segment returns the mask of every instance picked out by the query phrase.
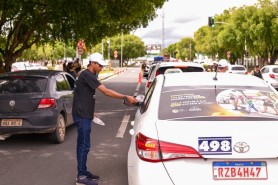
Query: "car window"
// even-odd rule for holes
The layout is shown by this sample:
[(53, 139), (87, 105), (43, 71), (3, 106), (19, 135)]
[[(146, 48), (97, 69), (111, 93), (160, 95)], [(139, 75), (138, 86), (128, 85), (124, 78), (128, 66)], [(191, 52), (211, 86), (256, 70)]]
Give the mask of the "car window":
[[(215, 87), (211, 86), (197, 87), (188, 86), (186, 87), (164, 87), (162, 90), (159, 104), (164, 106), (159, 109), (159, 119), (164, 120), (172, 119), (177, 120), (215, 120), (224, 121), (245, 120), (243, 121), (253, 120), (263, 115), (264, 119), (278, 119), (278, 115), (276, 114), (275, 109), (278, 109), (278, 95), (269, 88), (267, 87), (260, 87), (256, 88), (252, 87), (230, 87), (228, 88), (224, 86)], [(270, 110), (266, 115), (264, 111), (267, 105), (272, 106), (274, 109)], [(267, 102), (271, 102), (268, 105)]]
[(273, 68), (273, 73), (278, 73), (278, 68)]
[(18, 76), (12, 76), (14, 77), (10, 77), (0, 78), (0, 93), (6, 94), (7, 93), (31, 93), (44, 92), (47, 83), (47, 79), (43, 78), (37, 78)]
[(60, 75), (55, 76), (56, 82), (56, 90), (59, 91), (65, 91), (70, 90), (69, 84), (68, 83), (64, 77), (64, 76), (60, 74)]
[(239, 66), (234, 66), (236, 67), (232, 67), (232, 70), (243, 71), (247, 70), (243, 67)]
[(264, 73), (268, 73), (269, 71), (270, 70), (266, 67), (264, 68), (263, 68), (261, 72)]
[(148, 90), (148, 91), (145, 96), (145, 98), (140, 108), (140, 112), (141, 114), (145, 112), (148, 108), (151, 98), (153, 94), (154, 89), (156, 85), (156, 79), (155, 79)]
[(71, 90), (75, 89), (74, 88), (75, 82), (75, 80), (71, 75), (65, 74), (65, 76), (69, 84)]
[(157, 69), (157, 75), (162, 74), (164, 74), (167, 69), (178, 68), (182, 70), (182, 72), (202, 72), (204, 71), (203, 68), (199, 67), (189, 66), (177, 66), (179, 67), (175, 66), (169, 66), (165, 67), (161, 67)]

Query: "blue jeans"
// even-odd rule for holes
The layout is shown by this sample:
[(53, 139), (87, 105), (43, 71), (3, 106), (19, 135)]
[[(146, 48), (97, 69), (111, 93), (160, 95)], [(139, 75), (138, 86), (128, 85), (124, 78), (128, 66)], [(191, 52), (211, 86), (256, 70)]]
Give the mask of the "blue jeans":
[(76, 126), (77, 126), (77, 134), (78, 132), (77, 141), (77, 147), (76, 151), (77, 157), (77, 164), (78, 176), (86, 176), (87, 174), (87, 167), (86, 165), (88, 152), (90, 151), (90, 142), (91, 124), (92, 119), (78, 117), (74, 116), (73, 118)]

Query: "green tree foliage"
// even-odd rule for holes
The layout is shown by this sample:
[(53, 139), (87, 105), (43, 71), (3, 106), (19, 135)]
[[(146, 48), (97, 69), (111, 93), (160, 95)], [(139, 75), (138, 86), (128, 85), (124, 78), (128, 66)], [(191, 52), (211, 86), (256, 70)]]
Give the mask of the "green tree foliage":
[(176, 49), (177, 53), (176, 56), (177, 58), (182, 60), (185, 61), (192, 61), (192, 59), (195, 54), (195, 52), (193, 48), (194, 48), (195, 43), (194, 43), (192, 38), (188, 37), (187, 38), (183, 38), (181, 41), (176, 44)]
[(238, 58), (243, 58), (246, 50), (249, 52), (249, 56), (258, 57), (262, 64), (266, 64), (268, 63), (273, 64), (277, 60), (278, 54), (278, 0), (259, 0), (257, 4), (253, 6), (245, 6), (237, 8), (235, 7), (228, 10), (224, 10), (222, 14), (213, 16), (215, 17), (215, 27), (213, 28), (206, 26), (199, 28), (194, 34), (194, 41), (196, 44), (194, 49), (199, 53), (208, 55), (212, 58), (227, 58), (227, 51), (231, 51), (232, 54), (230, 59), (231, 63), (235, 62)]
[(60, 42), (56, 42), (55, 44), (46, 44), (41, 46), (35, 45), (31, 45), (33, 46), (29, 49), (27, 49), (23, 52), (22, 56), (17, 59), (18, 60), (23, 61), (27, 60), (36, 61), (41, 61), (46, 62), (49, 60), (61, 59), (65, 57), (68, 58), (74, 58), (76, 53), (75, 48), (75, 46), (68, 46), (64, 43)]
[[(143, 41), (138, 37), (134, 35), (129, 34), (123, 35), (123, 39), (120, 34), (118, 35), (113, 37), (109, 39), (110, 41), (110, 54), (109, 58), (114, 60), (114, 51), (118, 51), (118, 55), (117, 59), (121, 59), (121, 44), (122, 42), (123, 54), (123, 59), (124, 61), (128, 61), (130, 59), (140, 57), (145, 55), (145, 46)], [(108, 38), (104, 39), (103, 40), (104, 57), (107, 58), (108, 54), (108, 43), (107, 45)], [(102, 43), (100, 43), (93, 47), (92, 50), (94, 52), (102, 52)]]
[(142, 26), (147, 26), (148, 22), (156, 17), (155, 12), (157, 8), (161, 8), (166, 0), (122, 0), (120, 1), (114, 0), (107, 1), (99, 0), (25, 0), (0, 0), (0, 26), (1, 30), (0, 35), (0, 70), (3, 70), (3, 62), (5, 62), (5, 67), (8, 71), (13, 62), (22, 55), (23, 51), (35, 44), (53, 43), (58, 40), (66, 42), (75, 43), (81, 38), (85, 40), (87, 46), (94, 45), (107, 36), (112, 36), (121, 32), (126, 33)]

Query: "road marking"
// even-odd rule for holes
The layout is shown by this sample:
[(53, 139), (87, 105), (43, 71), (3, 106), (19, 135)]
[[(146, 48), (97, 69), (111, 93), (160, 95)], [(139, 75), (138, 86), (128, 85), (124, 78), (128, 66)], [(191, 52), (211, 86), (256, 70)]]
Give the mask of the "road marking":
[(123, 138), (123, 136), (125, 132), (127, 126), (130, 118), (130, 115), (125, 115), (122, 121), (120, 128), (119, 127), (118, 132), (116, 136), (118, 138)]
[(136, 90), (135, 88), (134, 96), (137, 96), (140, 88), (141, 83), (137, 83)]

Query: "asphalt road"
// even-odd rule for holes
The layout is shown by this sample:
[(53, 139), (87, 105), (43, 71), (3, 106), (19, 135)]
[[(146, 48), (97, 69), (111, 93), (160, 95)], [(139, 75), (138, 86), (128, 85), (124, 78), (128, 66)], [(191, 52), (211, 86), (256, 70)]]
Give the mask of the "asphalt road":
[[(74, 125), (67, 128), (66, 141), (61, 144), (50, 144), (45, 135), (24, 135), (12, 136), (3, 141), (0, 141), (0, 185), (74, 185), (77, 172), (76, 167), (76, 130)], [(104, 126), (93, 124), (91, 136), (91, 150), (88, 156), (87, 166), (90, 171), (99, 175), (101, 179), (100, 178), (99, 185), (128, 185), (127, 174), (127, 154), (130, 141), (130, 136), (128, 132), (131, 127), (130, 123), (134, 118), (137, 107), (128, 107), (122, 104), (121, 100), (108, 97), (97, 91), (96, 104), (96, 112), (106, 125)], [(105, 86), (121, 93), (131, 95), (144, 92), (144, 79), (140, 87), (138, 84), (138, 74), (140, 69), (139, 68), (129, 68), (124, 72), (102, 81)]]

